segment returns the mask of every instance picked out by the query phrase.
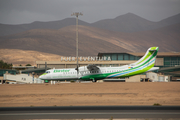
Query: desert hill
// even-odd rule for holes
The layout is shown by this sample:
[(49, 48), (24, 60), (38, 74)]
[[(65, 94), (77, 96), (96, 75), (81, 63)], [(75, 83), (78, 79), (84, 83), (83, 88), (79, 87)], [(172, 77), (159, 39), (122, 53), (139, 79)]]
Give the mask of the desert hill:
[[(156, 46), (160, 47), (160, 52), (169, 52), (176, 51), (176, 52), (180, 51), (179, 45), (180, 43), (179, 38), (180, 40), (180, 24), (174, 24), (176, 25), (171, 25), (167, 27), (162, 28), (149, 31), (138, 32), (134, 33), (127, 33), (115, 32), (97, 28), (79, 25), (79, 56), (90, 56), (94, 55), (95, 56), (100, 52), (145, 52), (149, 47)], [(75, 49), (76, 51), (75, 42), (75, 35), (76, 37), (75, 30), (76, 32), (75, 26), (68, 26), (58, 30), (46, 29), (36, 29), (13, 35), (5, 36), (0, 38), (0, 43), (1, 41), (0, 48), (3, 49), (11, 49), (30, 50), (48, 53), (60, 55), (65, 56), (76, 56)]]
[[(0, 42), (3, 44), (0, 44), (0, 48), (3, 49), (13, 49), (30, 50), (42, 52), (55, 54), (65, 56), (74, 56), (76, 55), (75, 50), (76, 50), (75, 43), (75, 29), (76, 31), (75, 26), (70, 26), (58, 30), (42, 29), (36, 29), (13, 35), (2, 37), (0, 37)], [(96, 37), (97, 35), (93, 32), (98, 28), (91, 28), (93, 27), (88, 28), (87, 26), (79, 26), (79, 55), (85, 56), (90, 55), (95, 55), (95, 56), (100, 52), (104, 52), (129, 51), (129, 50), (122, 48), (111, 42), (108, 42), (108, 39), (104, 40), (103, 38), (106, 38), (102, 35), (98, 35), (98, 37)], [(104, 34), (103, 32), (100, 33)]]
[[(79, 20), (79, 56), (96, 56), (100, 52), (118, 53), (119, 52), (144, 52), (150, 47), (154, 46), (158, 46), (160, 52), (180, 52), (180, 21), (180, 14), (176, 15), (158, 22), (152, 22), (130, 13), (124, 15), (116, 17), (115, 19), (111, 19), (99, 21), (91, 24)], [(75, 18), (68, 18), (63, 20), (58, 21), (46, 22), (34, 22), (30, 24), (16, 25), (6, 25), (0, 24), (0, 53), (1, 51), (0, 59), (7, 60), (7, 62), (19, 64), (21, 62), (31, 63), (34, 59), (39, 60), (50, 60), (50, 57), (52, 61), (58, 60), (60, 56), (76, 56), (76, 37)], [(38, 56), (38, 54), (44, 54), (43, 57)], [(26, 57), (27, 53), (32, 58)], [(16, 58), (14, 56), (20, 56)]]
[(113, 19), (109, 19), (101, 20), (92, 24), (92, 26), (104, 29), (113, 31), (126, 32), (133, 32), (146, 30), (150, 29), (149, 26), (151, 26), (157, 23), (153, 22), (152, 22), (140, 17), (136, 15), (131, 13), (127, 13), (127, 14), (119, 16)]
[(29, 50), (25, 50), (13, 49), (0, 49), (0, 60), (2, 60), (8, 63), (12, 63), (15, 66), (19, 66), (20, 64), (25, 66), (27, 64), (31, 64), (33, 66), (36, 64), (35, 61), (58, 61), (60, 60), (62, 56), (41, 52)]
[(175, 24), (180, 23), (180, 13), (174, 16), (172, 16), (168, 18), (162, 20), (156, 23), (156, 27), (157, 26), (156, 28), (160, 28), (160, 27), (167, 26)]
[(180, 44), (180, 23), (176, 24), (161, 28), (153, 30), (147, 31), (137, 32), (133, 33), (129, 33), (124, 36), (125, 35), (121, 35), (121, 38), (127, 40), (127, 42), (131, 43), (132, 44), (137, 44), (137, 46), (133, 46), (138, 48), (138, 50), (137, 52), (145, 51), (146, 48), (152, 46), (157, 46), (161, 49), (158, 50), (161, 52), (179, 52), (180, 50), (179, 46)]
[[(0, 24), (0, 36), (10, 35), (23, 32), (26, 31), (34, 29), (52, 29), (56, 30), (67, 26), (74, 25), (76, 24), (76, 19), (74, 18), (68, 18), (61, 20), (57, 21), (53, 21), (47, 22), (36, 21), (32, 23), (28, 24), (10, 25), (4, 24)], [(89, 23), (79, 20), (78, 19), (78, 24), (81, 25), (89, 26)]]
[(158, 22), (153, 22), (145, 19), (136, 15), (131, 13), (128, 13), (117, 17), (113, 19), (107, 19), (101, 20), (91, 24), (92, 26), (108, 30), (115, 31), (131, 33), (133, 32), (144, 31), (156, 29), (164, 27), (175, 24), (180, 23), (180, 14), (175, 15), (165, 19)]
[[(92, 23), (88, 23), (81, 20), (80, 19), (78, 23), (79, 25), (88, 26), (104, 29), (112, 31), (125, 32), (129, 33), (130, 32), (136, 32), (140, 31), (151, 30), (160, 28), (175, 24), (180, 23), (180, 14), (175, 15), (165, 19), (158, 22), (154, 22), (150, 21), (131, 13), (126, 13), (128, 14), (121, 15), (113, 19), (106, 19), (102, 20)], [(0, 36), (10, 35), (34, 29), (52, 29), (57, 30), (71, 25), (75, 25), (76, 23), (76, 22), (75, 18), (67, 18), (65, 19), (56, 21), (44, 22), (36, 21), (32, 23), (28, 24), (10, 25), (4, 24), (0, 24)]]

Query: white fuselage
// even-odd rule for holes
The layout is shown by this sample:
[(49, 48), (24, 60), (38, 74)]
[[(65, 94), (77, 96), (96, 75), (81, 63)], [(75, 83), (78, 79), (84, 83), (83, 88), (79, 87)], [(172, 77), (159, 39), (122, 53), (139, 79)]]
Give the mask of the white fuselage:
[[(127, 64), (126, 66), (118, 67), (99, 67), (99, 69), (100, 70), (90, 71), (86, 69), (85, 70), (85, 66), (81, 67), (80, 66), (79, 74), (77, 74), (77, 70), (73, 69), (75, 68), (65, 69), (53, 69), (46, 71), (49, 73), (47, 74), (42, 75), (44, 76), (40, 76), (40, 79), (53, 80), (76, 80), (84, 76), (91, 75), (102, 74), (116, 72), (123, 72), (125, 70), (130, 69), (130, 66), (129, 68)], [(155, 67), (153, 68), (152, 69), (153, 70), (155, 70), (160, 69), (156, 67), (155, 69)], [(150, 70), (151, 72), (151, 70), (150, 68), (149, 72)]]
[(52, 69), (47, 71), (47, 75), (46, 73), (39, 77), (40, 79), (53, 80), (74, 80), (74, 79), (76, 80), (83, 76), (90, 75), (101, 74), (115, 72), (119, 72), (124, 70), (127, 69), (128, 66), (124, 67), (126, 66), (118, 67), (99, 67), (99, 70), (90, 71), (84, 67), (87, 67), (85, 66), (81, 67), (79, 69), (79, 74), (77, 74), (77, 70), (73, 69), (75, 68), (63, 69)]

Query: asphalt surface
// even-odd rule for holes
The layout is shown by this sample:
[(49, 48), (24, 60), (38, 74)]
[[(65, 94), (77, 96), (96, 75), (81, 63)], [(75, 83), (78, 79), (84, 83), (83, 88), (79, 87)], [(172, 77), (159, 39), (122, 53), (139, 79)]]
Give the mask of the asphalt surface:
[(67, 107), (8, 107), (0, 108), (0, 120), (5, 120), (26, 119), (103, 119), (109, 119), (114, 118), (112, 119), (121, 118), (135, 118), (133, 119), (140, 118), (145, 118), (143, 119), (150, 118), (160, 118), (165, 119), (169, 118), (176, 119), (180, 118), (180, 106), (69, 106)]

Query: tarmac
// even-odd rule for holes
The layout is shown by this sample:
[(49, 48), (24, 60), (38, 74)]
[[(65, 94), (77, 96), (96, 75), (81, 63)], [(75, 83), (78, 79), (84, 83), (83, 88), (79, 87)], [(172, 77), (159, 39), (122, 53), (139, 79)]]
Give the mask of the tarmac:
[(171, 120), (175, 120), (180, 118), (180, 106), (70, 106), (66, 107), (10, 107), (0, 108), (0, 119), (12, 120), (17, 119), (94, 119), (122, 119), (126, 118), (126, 120), (129, 119), (135, 119), (137, 120), (137, 118), (143, 120), (143, 119), (158, 120), (165, 120), (169, 119)]

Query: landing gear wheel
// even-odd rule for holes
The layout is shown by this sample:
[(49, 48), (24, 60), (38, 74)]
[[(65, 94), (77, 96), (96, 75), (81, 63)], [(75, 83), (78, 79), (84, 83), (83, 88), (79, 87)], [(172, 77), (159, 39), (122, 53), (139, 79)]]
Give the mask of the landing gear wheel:
[(93, 83), (97, 82), (95, 81), (97, 80), (93, 79)]
[(90, 78), (90, 79), (93, 83), (97, 81), (98, 80), (93, 79), (95, 78)]

